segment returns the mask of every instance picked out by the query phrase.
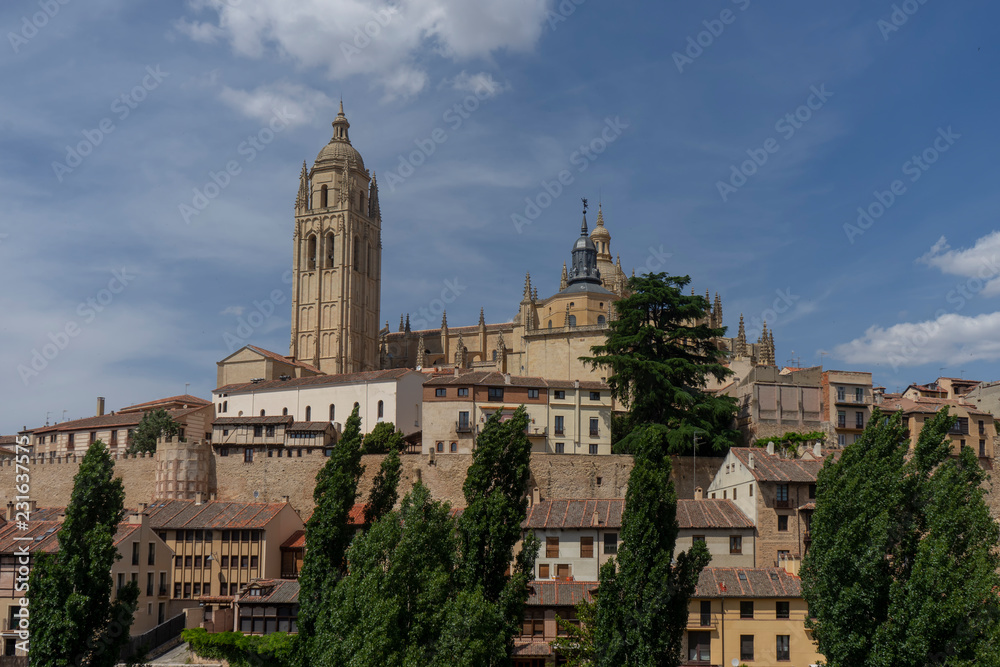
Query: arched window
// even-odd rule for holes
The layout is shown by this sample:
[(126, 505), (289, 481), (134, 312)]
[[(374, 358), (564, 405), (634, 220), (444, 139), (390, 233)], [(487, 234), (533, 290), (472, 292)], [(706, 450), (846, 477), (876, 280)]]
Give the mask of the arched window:
[(305, 421), (311, 421), (311, 406), (306, 406), (305, 411)]
[(307, 269), (316, 269), (317, 247), (317, 240), (315, 235), (309, 235), (307, 242)]
[(360, 272), (363, 270), (362, 263), (362, 259), (360, 239), (355, 235), (353, 245), (353, 257), (354, 269)]
[(606, 319), (604, 315), (599, 315), (597, 321), (598, 325), (603, 325), (606, 323)]
[(379, 400), (377, 406), (377, 417), (381, 419), (384, 415), (384, 404), (382, 400)]
[(324, 184), (321, 188), (321, 192), (320, 203), (321, 208), (328, 208), (328, 186)]
[(549, 320), (548, 323), (548, 328), (551, 329), (552, 327), (552, 320)]
[(227, 412), (228, 410), (228, 401), (224, 401), (222, 405), (222, 412)]
[(568, 326), (573, 327), (577, 326), (576, 325), (576, 316), (574, 315), (570, 315), (569, 318)]
[(571, 308), (575, 307), (575, 303), (570, 301), (569, 306)]
[(283, 408), (282, 413), (283, 416), (287, 416), (288, 414), (288, 410), (287, 408)]
[(332, 232), (327, 234), (326, 239), (326, 255), (327, 259), (326, 266), (328, 268), (333, 268), (335, 265), (335, 236)]
[(335, 406), (334, 404), (330, 404), (329, 409), (329, 419), (331, 422), (335, 421)]
[(265, 416), (265, 411), (266, 410), (262, 409), (260, 411), (260, 416), (263, 417)]

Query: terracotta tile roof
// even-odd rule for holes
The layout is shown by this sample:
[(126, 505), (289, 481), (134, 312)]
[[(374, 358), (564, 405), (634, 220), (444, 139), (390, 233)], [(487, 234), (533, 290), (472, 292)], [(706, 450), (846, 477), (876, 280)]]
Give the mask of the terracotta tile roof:
[[(19, 530), (15, 522), (6, 522), (0, 526), (0, 554), (11, 554), (27, 546), (28, 551), (32, 553), (38, 552), (53, 553), (58, 551), (58, 541), (56, 535), (62, 524), (55, 521), (27, 521), (28, 530)], [(30, 537), (30, 541), (16, 538), (23, 538)]]
[(303, 549), (305, 546), (305, 530), (297, 530), (284, 541), (280, 546), (281, 549)]
[[(366, 505), (365, 503), (357, 503), (351, 509), (348, 516), (348, 525), (353, 526), (360, 527), (364, 526), (364, 512)], [(308, 523), (314, 511), (314, 508), (305, 512), (300, 515), (303, 523)]]
[(196, 598), (198, 601), (207, 603), (229, 605), (235, 600), (235, 596), (224, 596), (220, 595), (218, 596), (200, 596)]
[(600, 582), (585, 582), (539, 581), (529, 581), (529, 595), (526, 604), (530, 606), (574, 606), (584, 600), (591, 601), (593, 592), (598, 588)]
[[(138, 425), (145, 413), (137, 411), (133, 412), (109, 414), (69, 421), (37, 428), (32, 431), (36, 434), (82, 430), (92, 430), (110, 427), (126, 427)], [(192, 408), (167, 410), (168, 414), (176, 420), (206, 407), (201, 405)]]
[[(243, 605), (261, 604), (298, 603), (300, 586), (297, 580), (275, 579), (256, 579), (249, 582), (242, 590), (238, 597), (238, 604)], [(249, 593), (252, 588), (261, 588), (261, 595), (254, 596)]]
[(16, 445), (18, 436), (14, 435), (10, 435), (6, 436), (0, 436), (0, 446)]
[(322, 372), (314, 366), (287, 356), (281, 355), (275, 352), (251, 345), (244, 346), (266, 357), (280, 362), (309, 370), (317, 373)]
[(191, 407), (203, 407), (207, 405), (212, 405), (211, 401), (187, 394), (145, 402), (119, 409), (118, 414), (139, 411), (146, 411), (154, 409), (161, 405), (177, 403)]
[(133, 523), (124, 522), (119, 525), (114, 538), (114, 543), (116, 547), (123, 541), (129, 538), (141, 528), (141, 525)]
[[(473, 371), (457, 374), (442, 374), (424, 382), (424, 386), (456, 385), (461, 386), (481, 385), (522, 387), (571, 389), (575, 388), (575, 382), (568, 380), (553, 380), (540, 377), (518, 376), (510, 376), (510, 383), (507, 382), (504, 374), (493, 371)], [(610, 389), (606, 383), (597, 381), (580, 381), (580, 389), (606, 390)]]
[(285, 503), (260, 503), (209, 501), (197, 506), (194, 501), (184, 500), (169, 500), (149, 505), (146, 510), (149, 517), (149, 524), (156, 529), (196, 529), (200, 528), (221, 529), (263, 529), (285, 507)]
[(722, 499), (679, 499), (677, 503), (677, 520), (680, 528), (754, 528), (753, 524), (747, 516), (741, 512), (733, 501)]
[(513, 652), (514, 655), (523, 656), (548, 656), (553, 654), (551, 646), (548, 641), (542, 640), (535, 640), (527, 638), (516, 637)]
[(801, 579), (790, 574), (783, 568), (705, 568), (701, 573), (693, 598), (704, 598), (738, 597), (749, 598), (790, 598), (801, 597)]
[[(731, 452), (749, 471), (758, 482), (786, 482), (809, 483), (815, 482), (819, 471), (823, 465), (823, 461), (814, 459), (784, 458), (777, 455), (769, 455), (764, 448), (755, 447), (751, 448), (731, 448)], [(754, 460), (754, 467), (749, 466), (749, 459), (752, 452)]]
[[(593, 527), (620, 528), (624, 506), (624, 499), (601, 500), (597, 499), (549, 499), (530, 507), (521, 528), (588, 528)], [(753, 528), (753, 524), (731, 500), (715, 499), (679, 499), (677, 503), (677, 519), (680, 528)], [(598, 513), (598, 524), (593, 524), (594, 512)]]
[(46, 508), (42, 508), (36, 507), (31, 513), (32, 520), (45, 521), (58, 521), (65, 517), (66, 508), (62, 507)]
[(244, 424), (255, 425), (276, 425), (280, 424), (291, 425), (294, 421), (294, 416), (286, 415), (276, 416), (266, 416), (218, 417), (213, 421), (213, 425), (240, 425)]
[(409, 374), (418, 372), (410, 369), (390, 369), (392, 370), (369, 371), (353, 373), (330, 375), (324, 375), (251, 383), (230, 384), (215, 389), (213, 393), (238, 393), (246, 391), (258, 392), (276, 389), (283, 389), (293, 387), (309, 387), (350, 384), (364, 384), (374, 382), (381, 382), (396, 381)]
[[(625, 499), (600, 500), (594, 499), (583, 500), (567, 499), (550, 499), (538, 503), (528, 508), (526, 518), (521, 528), (588, 528), (594, 526), (617, 528), (621, 527), (621, 520)], [(593, 518), (596, 511), (599, 523), (593, 524)]]
[(883, 397), (883, 402), (875, 406), (885, 412), (895, 412), (901, 410), (905, 413), (935, 414), (943, 407), (960, 408), (971, 414), (982, 415), (990, 414), (975, 406), (967, 403), (961, 398), (951, 399), (932, 397), (921, 397), (914, 399), (906, 398), (898, 394), (888, 394)]

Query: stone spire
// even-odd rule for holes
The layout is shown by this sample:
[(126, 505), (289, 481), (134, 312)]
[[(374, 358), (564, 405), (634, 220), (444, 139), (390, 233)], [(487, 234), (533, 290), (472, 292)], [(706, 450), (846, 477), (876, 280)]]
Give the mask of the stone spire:
[(771, 365), (776, 365), (776, 353), (774, 339), (773, 335), (773, 331), (768, 332), (768, 351), (769, 361)]
[(566, 288), (568, 283), (567, 264), (564, 262), (560, 284), (560, 291)]
[(744, 323), (744, 317), (741, 312), (740, 316), (738, 334), (735, 343), (734, 355), (737, 357), (743, 357), (747, 356), (747, 344)]
[(715, 296), (713, 309), (714, 323), (714, 328), (721, 328), (723, 325), (723, 316), (721, 299), (719, 293), (716, 291)]
[(771, 353), (770, 335), (768, 330), (766, 321), (764, 321), (761, 335), (758, 341), (758, 354), (757, 365), (772, 365), (774, 364)]
[(485, 326), (484, 310), (481, 306), (481, 309), (479, 319), (479, 323), (478, 323), (480, 328), (484, 328)]
[(369, 206), (368, 217), (381, 221), (380, 207), (379, 200), (377, 180), (373, 172), (373, 176), (369, 188)]
[(463, 340), (462, 334), (460, 333), (458, 338), (454, 360), (454, 364), (456, 368), (464, 368), (466, 363), (466, 347)]
[(309, 192), (307, 168), (306, 162), (304, 159), (300, 179), (300, 187), (296, 199), (296, 208), (304, 210), (308, 209)]
[(526, 275), (522, 303), (530, 302), (532, 293), (531, 290), (531, 285), (530, 272), (527, 272)]
[(348, 132), (350, 125), (345, 115), (343, 107), (343, 102), (341, 99), (338, 114), (332, 124), (334, 129), (333, 140), (341, 140), (350, 143)]
[(532, 300), (534, 301), (538, 301), (538, 294), (537, 287), (533, 287), (532, 294)]
[(425, 365), (426, 361), (425, 356), (425, 341), (422, 332), (419, 336), (417, 346), (418, 347), (416, 359), (416, 366), (421, 368)]
[(404, 329), (404, 317), (401, 313), (400, 318), (399, 328), (398, 331), (403, 333)]
[(444, 312), (443, 310), (441, 329), (446, 332), (448, 328), (447, 322), (446, 309)]
[(407, 334), (411, 331), (410, 325), (409, 316), (407, 313), (406, 317), (404, 330)]

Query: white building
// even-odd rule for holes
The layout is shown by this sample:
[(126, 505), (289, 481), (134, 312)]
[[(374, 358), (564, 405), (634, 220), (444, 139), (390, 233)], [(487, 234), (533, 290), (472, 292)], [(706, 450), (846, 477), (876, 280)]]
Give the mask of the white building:
[(216, 417), (248, 417), (291, 416), (297, 422), (313, 422), (328, 421), (340, 426), (348, 419), (356, 403), (359, 407), (362, 434), (370, 432), (379, 421), (390, 421), (407, 436), (421, 429), (422, 384), (427, 378), (422, 373), (406, 369), (389, 370), (257, 381), (222, 386), (212, 391)]

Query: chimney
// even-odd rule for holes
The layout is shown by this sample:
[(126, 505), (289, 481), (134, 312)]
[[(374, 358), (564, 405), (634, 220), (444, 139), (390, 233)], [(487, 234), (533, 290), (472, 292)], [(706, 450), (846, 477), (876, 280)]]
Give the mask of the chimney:
[(818, 459), (822, 459), (822, 449), (821, 442), (817, 441), (814, 445), (813, 450), (813, 455)]
[(210, 501), (215, 501), (216, 499), (216, 494), (217, 493), (213, 492), (209, 494), (209, 497)]
[(13, 501), (10, 501), (7, 503), (6, 518), (7, 521), (14, 521), (16, 513), (15, 510), (15, 505)]
[(457, 366), (455, 366), (453, 370), (453, 375), (457, 377), (458, 375), (459, 377), (459, 367)]
[(754, 453), (750, 451), (748, 458), (748, 466), (751, 470), (755, 469), (755, 464)]
[(96, 415), (97, 417), (104, 416), (105, 412), (105, 397), (97, 397), (97, 408)]
[(148, 503), (144, 502), (140, 502), (139, 504), (138, 502), (138, 508), (137, 512), (140, 514), (144, 514), (145, 513), (148, 506)]
[(695, 488), (694, 495), (694, 499), (697, 500), (702, 500), (704, 497), (703, 488), (699, 486)]
[(198, 506), (202, 505), (204, 501), (204, 494), (201, 492), (196, 492), (195, 495), (195, 505)]
[(532, 505), (536, 505), (540, 503), (541, 499), (540, 494), (540, 490), (537, 486), (532, 488)]
[(592, 527), (596, 527), (600, 525), (600, 520), (598, 512), (595, 510), (592, 515), (592, 521), (591, 525)]
[(511, 376), (508, 372), (507, 374), (504, 374), (504, 381), (506, 385), (510, 385), (511, 383)]
[(281, 502), (287, 504), (290, 502), (290, 496), (286, 495), (282, 495), (281, 498)]
[(768, 455), (773, 456), (774, 454), (774, 442), (772, 442), (774, 441), (768, 442), (766, 449)]
[(148, 517), (147, 515), (141, 512), (129, 514), (128, 521), (129, 524), (144, 526), (147, 523)]

